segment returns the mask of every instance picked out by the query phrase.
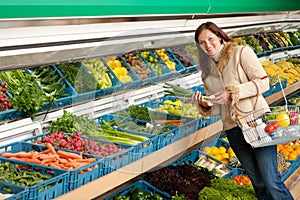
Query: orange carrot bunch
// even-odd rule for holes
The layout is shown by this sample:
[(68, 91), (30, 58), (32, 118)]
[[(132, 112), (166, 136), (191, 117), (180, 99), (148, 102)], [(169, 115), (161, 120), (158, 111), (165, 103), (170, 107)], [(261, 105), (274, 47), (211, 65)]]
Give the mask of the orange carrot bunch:
[[(47, 148), (47, 149), (41, 152), (32, 151), (28, 152), (24, 152), (10, 153), (8, 152), (2, 153), (2, 157), (6, 158), (19, 160), (25, 162), (33, 163), (45, 166), (48, 166), (57, 168), (65, 170), (72, 170), (89, 164), (96, 161), (96, 158), (84, 158), (82, 157), (82, 153), (78, 154), (61, 150), (56, 151), (52, 145), (52, 144), (48, 143), (46, 144)], [(91, 168), (85, 170), (85, 171), (89, 171), (93, 168), (89, 167)]]

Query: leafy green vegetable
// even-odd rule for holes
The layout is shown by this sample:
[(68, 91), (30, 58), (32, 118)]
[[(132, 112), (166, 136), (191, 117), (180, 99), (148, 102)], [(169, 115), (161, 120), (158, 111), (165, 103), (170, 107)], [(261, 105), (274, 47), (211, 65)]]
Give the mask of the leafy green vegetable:
[(176, 190), (176, 194), (172, 196), (171, 195), (171, 200), (186, 200), (186, 198), (184, 194), (182, 194), (178, 195), (178, 193)]
[(95, 90), (100, 89), (98, 84), (93, 75), (85, 71), (84, 70), (80, 65), (80, 63), (64, 63), (57, 65), (58, 68), (62, 73), (65, 77), (70, 83), (72, 85), (76, 92), (81, 93), (87, 92)]
[(216, 200), (255, 200), (257, 199), (253, 188), (252, 185), (248, 185), (248, 184), (244, 185), (240, 185), (234, 182), (233, 180), (220, 177), (221, 178), (211, 179), (211, 187), (207, 187), (203, 189), (199, 192), (199, 200), (213, 199)]
[(151, 121), (151, 120), (148, 109), (145, 105), (130, 105), (128, 109), (128, 114), (129, 112), (130, 117), (137, 119), (149, 121)]
[[(16, 110), (22, 111), (27, 114), (33, 119), (35, 118), (36, 113), (40, 111), (45, 104), (49, 102), (53, 103), (56, 99), (51, 95), (48, 96), (41, 90), (36, 82), (34, 82), (34, 78), (30, 75), (29, 74), (25, 74), (21, 75), (22, 72), (16, 72), (12, 71), (13, 74), (7, 73), (6, 74), (6, 79), (4, 78), (5, 80), (9, 80), (11, 90), (9, 91), (11, 92), (13, 96), (10, 101), (10, 102)], [(13, 78), (15, 73), (19, 74), (19, 79), (15, 79)], [(4, 74), (3, 76), (3, 73), (1, 78), (3, 78)]]
[(123, 144), (131, 145), (135, 145), (147, 140), (149, 139), (144, 136), (129, 133), (120, 131), (111, 127), (108, 123), (101, 119), (102, 127), (95, 121), (90, 119), (86, 116), (79, 116), (73, 115), (67, 111), (64, 110), (64, 115), (51, 123), (51, 124), (48, 128), (49, 131), (54, 132), (62, 131), (64, 132), (73, 133), (82, 132), (82, 134), (90, 137), (99, 139), (106, 140)]
[(191, 97), (193, 93), (192, 91), (186, 89), (179, 86), (168, 83), (165, 83), (165, 86), (163, 86), (165, 89), (165, 96), (169, 96), (186, 97)]

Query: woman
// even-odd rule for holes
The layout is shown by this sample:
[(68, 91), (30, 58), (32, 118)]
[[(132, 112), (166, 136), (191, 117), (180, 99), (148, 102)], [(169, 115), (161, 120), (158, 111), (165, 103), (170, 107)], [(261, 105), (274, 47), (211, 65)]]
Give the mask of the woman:
[(202, 100), (200, 92), (195, 92), (191, 98), (198, 101), (200, 106), (200, 113), (208, 115), (221, 115), (223, 124), (223, 129), (225, 132), (232, 148), (252, 182), (257, 198), (261, 200), (289, 200), (293, 198), (289, 191), (281, 180), (281, 176), (278, 170), (276, 145), (258, 148), (254, 148), (246, 142), (243, 136), (241, 128), (238, 127), (235, 120), (236, 114), (245, 115), (261, 109), (269, 110), (269, 106), (261, 94), (269, 89), (269, 79), (256, 55), (250, 47), (235, 45), (232, 39), (215, 24), (210, 21), (199, 26), (195, 33), (195, 40), (199, 55), (199, 65), (202, 71), (202, 77), (205, 89), (206, 95), (211, 96), (210, 101), (214, 105), (210, 106)]

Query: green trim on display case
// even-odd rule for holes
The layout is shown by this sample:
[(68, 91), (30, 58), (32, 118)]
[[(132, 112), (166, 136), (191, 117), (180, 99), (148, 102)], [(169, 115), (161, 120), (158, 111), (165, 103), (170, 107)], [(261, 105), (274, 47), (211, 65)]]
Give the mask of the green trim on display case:
[(167, 0), (163, 1), (159, 0), (146, 1), (134, 0), (108, 0), (104, 1), (94, 0), (53, 0), (51, 1), (35, 0), (28, 1), (24, 0), (2, 0), (0, 3), (0, 18), (33, 18), (56, 17), (76, 17), (117, 16), (125, 16), (148, 15), (159, 15), (198, 14), (236, 13), (247, 12), (260, 12), (300, 10), (300, 4), (294, 0), (281, 1), (277, 0), (269, 0), (265, 1), (257, 0), (242, 1), (238, 0), (225, 1), (219, 0), (188, 0), (184, 1), (178, 0)]

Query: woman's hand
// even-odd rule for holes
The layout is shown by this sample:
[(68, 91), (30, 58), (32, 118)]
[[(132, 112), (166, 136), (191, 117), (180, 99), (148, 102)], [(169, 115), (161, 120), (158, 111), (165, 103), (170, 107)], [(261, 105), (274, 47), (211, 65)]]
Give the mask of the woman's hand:
[(198, 91), (194, 93), (191, 98), (196, 101), (202, 106), (206, 108), (208, 108), (209, 107), (206, 102), (202, 101), (203, 99), (200, 97), (202, 96), (200, 92)]
[(210, 100), (213, 104), (224, 104), (231, 98), (231, 94), (230, 91), (226, 90), (222, 91), (221, 91), (214, 94), (209, 97), (211, 97)]

